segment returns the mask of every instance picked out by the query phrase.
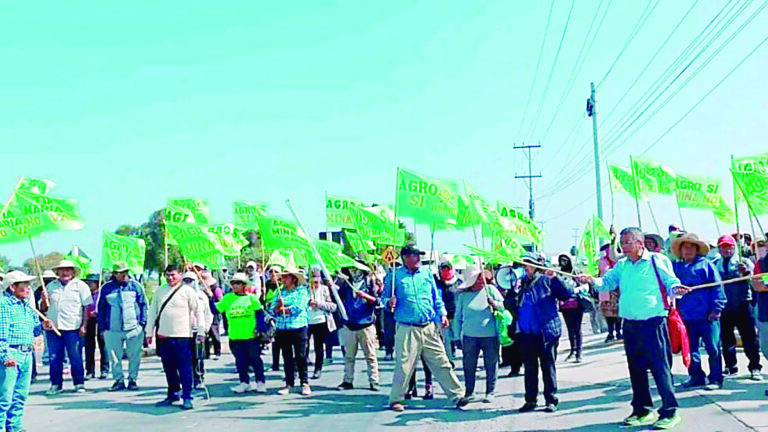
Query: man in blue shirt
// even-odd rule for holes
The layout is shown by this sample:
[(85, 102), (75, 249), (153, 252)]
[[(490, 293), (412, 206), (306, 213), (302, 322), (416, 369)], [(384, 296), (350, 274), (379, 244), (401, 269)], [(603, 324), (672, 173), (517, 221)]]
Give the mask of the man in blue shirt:
[(390, 408), (395, 411), (402, 411), (406, 408), (403, 403), (408, 378), (413, 374), (417, 359), (422, 358), (452, 402), (459, 408), (467, 405), (469, 401), (463, 396), (464, 390), (449, 361), (441, 337), (439, 324), (445, 329), (449, 324), (446, 310), (433, 276), (429, 270), (420, 267), (422, 252), (412, 246), (407, 246), (401, 249), (401, 255), (404, 265), (386, 276), (384, 283), (384, 292), (382, 298), (394, 312), (394, 316), (397, 326), (395, 337), (395, 365), (392, 388), (389, 398)]
[[(703, 341), (708, 355), (710, 372), (705, 390), (715, 390), (722, 387), (723, 381), (722, 361), (720, 347), (720, 315), (727, 303), (722, 283), (708, 288), (696, 289), (684, 295), (678, 302), (678, 308), (687, 329), (691, 353), (691, 363), (689, 367), (690, 379), (681, 385), (685, 388), (691, 388), (705, 386), (705, 375), (702, 369), (699, 347)], [(673, 263), (674, 273), (686, 287), (721, 282), (720, 275), (710, 261), (705, 258), (709, 250), (709, 246), (692, 233), (686, 233), (673, 240), (671, 248), (673, 255), (679, 260)]]
[[(674, 394), (671, 370), (671, 349), (665, 304), (659, 284), (663, 284), (667, 292), (681, 295), (687, 292), (673, 272), (670, 260), (665, 255), (645, 250), (643, 232), (637, 227), (623, 229), (620, 234), (623, 257), (601, 278), (594, 278), (588, 275), (579, 275), (578, 283), (592, 283), (598, 292), (609, 292), (621, 287), (619, 302), (619, 316), (624, 319), (624, 341), (633, 393), (632, 403), (633, 411), (622, 423), (626, 426), (639, 426), (653, 424), (654, 429), (671, 429), (682, 421), (677, 411), (678, 404)], [(658, 421), (651, 411), (653, 404), (648, 383), (648, 369), (652, 374), (662, 401)]]
[[(23, 431), (23, 418), (25, 402), (27, 398), (31, 381), (32, 357), (34, 338), (42, 334), (40, 320), (29, 304), (29, 299), (32, 292), (29, 283), (35, 278), (18, 271), (11, 271), (5, 277), (5, 287), (9, 290), (0, 297), (0, 360), (4, 364), (0, 368), (0, 429), (11, 431)], [(45, 321), (46, 328), (52, 328), (50, 321)]]

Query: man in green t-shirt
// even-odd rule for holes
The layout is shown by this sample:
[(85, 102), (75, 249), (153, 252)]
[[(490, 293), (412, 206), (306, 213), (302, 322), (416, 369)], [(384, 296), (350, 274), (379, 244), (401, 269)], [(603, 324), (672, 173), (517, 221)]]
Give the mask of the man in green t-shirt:
[[(234, 356), (239, 377), (240, 383), (230, 389), (237, 394), (253, 391), (261, 393), (266, 392), (266, 386), (262, 359), (260, 358), (261, 348), (255, 336), (257, 329), (258, 316), (263, 313), (262, 306), (256, 294), (246, 293), (247, 277), (244, 273), (236, 273), (230, 281), (232, 292), (226, 294), (216, 305), (217, 310), (225, 315), (228, 321), (229, 345)], [(249, 368), (254, 368), (256, 380), (255, 384), (250, 383)]]

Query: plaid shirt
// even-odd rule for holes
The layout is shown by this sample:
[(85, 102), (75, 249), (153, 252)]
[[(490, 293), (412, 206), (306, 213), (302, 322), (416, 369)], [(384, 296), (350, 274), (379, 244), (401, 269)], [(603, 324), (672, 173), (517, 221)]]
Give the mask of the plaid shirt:
[[(310, 299), (308, 288), (305, 286), (300, 286), (289, 291), (284, 289), (279, 291), (279, 295), (275, 295), (270, 305), (270, 313), (274, 314), (276, 327), (279, 330), (299, 329), (308, 326), (308, 306)], [(274, 313), (280, 298), (282, 298), (284, 305), (290, 309), (291, 313), (287, 315), (281, 315)]]
[(0, 300), (0, 359), (3, 363), (12, 357), (8, 351), (10, 346), (21, 345), (31, 346), (34, 342), (34, 337), (42, 333), (41, 323), (37, 315), (26, 302), (21, 300), (9, 293), (5, 293)]

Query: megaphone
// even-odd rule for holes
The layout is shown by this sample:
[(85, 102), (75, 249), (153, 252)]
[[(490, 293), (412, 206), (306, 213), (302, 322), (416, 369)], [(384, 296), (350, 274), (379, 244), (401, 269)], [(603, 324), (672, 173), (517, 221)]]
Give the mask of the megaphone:
[(524, 268), (514, 268), (511, 266), (502, 266), (496, 271), (495, 276), (496, 284), (501, 288), (505, 290), (513, 290), (518, 280), (523, 277), (524, 272)]

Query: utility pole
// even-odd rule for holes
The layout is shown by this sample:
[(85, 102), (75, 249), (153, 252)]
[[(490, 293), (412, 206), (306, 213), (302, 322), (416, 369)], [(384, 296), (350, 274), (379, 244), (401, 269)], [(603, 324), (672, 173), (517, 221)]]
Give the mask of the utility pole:
[(598, 218), (603, 219), (603, 213), (601, 187), (600, 160), (600, 155), (598, 141), (597, 116), (595, 92), (595, 85), (593, 81), (590, 85), (591, 90), (590, 97), (587, 101), (586, 111), (588, 116), (592, 118), (594, 154), (595, 168), (596, 191), (597, 211)]
[(532, 175), (532, 162), (531, 149), (535, 148), (539, 148), (541, 147), (540, 143), (535, 145), (528, 145), (514, 146), (513, 149), (527, 149), (528, 153), (528, 164), (529, 166), (528, 175), (515, 175), (515, 179), (528, 179), (529, 195), (529, 216), (533, 221), (535, 214), (535, 207), (533, 197), (533, 179), (543, 177), (540, 173), (536, 175)]

